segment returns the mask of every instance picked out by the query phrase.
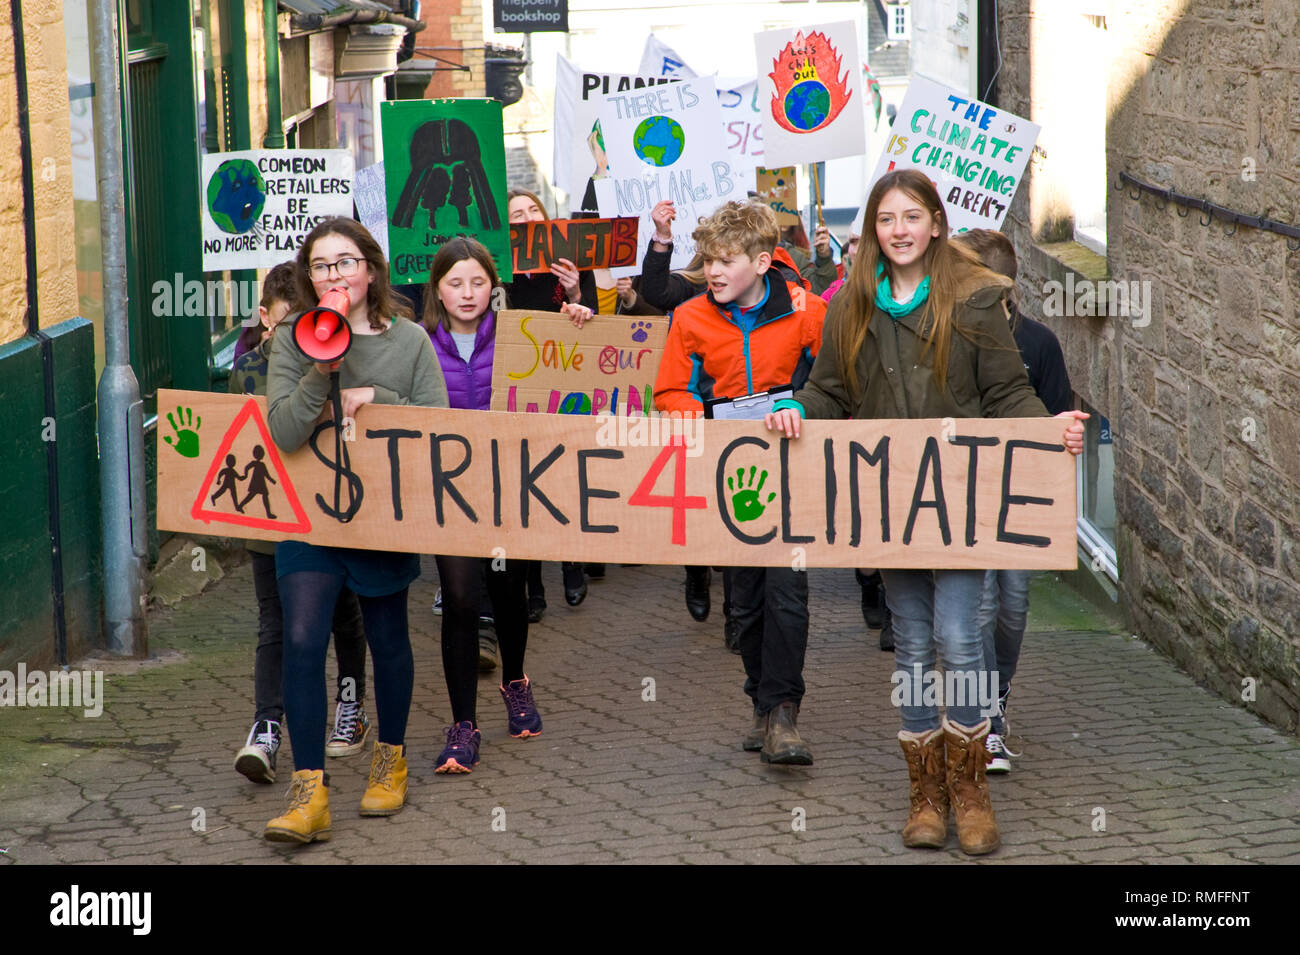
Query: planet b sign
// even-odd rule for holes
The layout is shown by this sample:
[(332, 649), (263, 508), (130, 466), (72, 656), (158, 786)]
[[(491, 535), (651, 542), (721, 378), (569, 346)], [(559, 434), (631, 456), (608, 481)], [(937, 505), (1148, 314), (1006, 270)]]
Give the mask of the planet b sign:
[(681, 124), (666, 115), (648, 117), (638, 125), (633, 136), (633, 147), (636, 154), (641, 160), (651, 166), (659, 168), (670, 166), (680, 159), (685, 149), (685, 134)]
[(769, 104), (764, 124), (764, 163), (769, 167), (859, 155), (865, 150), (865, 127), (856, 26), (851, 22), (769, 31), (754, 35), (759, 66), (771, 68), (760, 80), (760, 98)]

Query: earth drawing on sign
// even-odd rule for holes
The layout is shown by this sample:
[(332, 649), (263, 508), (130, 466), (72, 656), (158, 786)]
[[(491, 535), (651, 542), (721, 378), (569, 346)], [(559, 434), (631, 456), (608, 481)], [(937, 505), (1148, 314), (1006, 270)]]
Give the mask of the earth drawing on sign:
[(802, 131), (810, 131), (822, 125), (826, 120), (830, 111), (830, 94), (826, 86), (815, 80), (808, 80), (793, 86), (785, 96), (784, 105), (785, 114), (790, 123)]
[(641, 160), (654, 167), (664, 167), (672, 165), (680, 158), (684, 150), (685, 138), (684, 131), (680, 124), (666, 116), (658, 115), (646, 119), (638, 125), (633, 135), (633, 147), (636, 154)]
[(207, 207), (214, 222), (223, 232), (234, 234), (244, 234), (253, 228), (264, 208), (266, 199), (266, 185), (256, 165), (248, 159), (233, 159), (222, 163), (217, 168), (208, 182), (206, 192)]

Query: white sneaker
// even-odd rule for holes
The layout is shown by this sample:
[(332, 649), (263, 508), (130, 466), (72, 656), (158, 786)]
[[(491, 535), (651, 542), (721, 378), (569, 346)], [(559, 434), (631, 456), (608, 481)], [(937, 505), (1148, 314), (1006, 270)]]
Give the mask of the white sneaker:
[(234, 769), (252, 781), (267, 784), (273, 783), (275, 779), (276, 757), (281, 741), (280, 723), (273, 721), (259, 721), (254, 724), (244, 747), (238, 751)]
[(436, 591), (432, 609), (434, 615), (441, 616), (443, 611), (442, 604), (442, 592), (440, 588)]
[(985, 745), (991, 758), (986, 767), (986, 774), (1006, 774), (1010, 772), (1011, 768), (1010, 754), (1005, 745), (1003, 735), (995, 734), (990, 732), (986, 738)]
[(338, 702), (336, 708), (336, 718), (333, 732), (325, 746), (326, 756), (339, 757), (349, 756), (361, 752), (367, 739), (370, 725), (364, 711), (363, 704), (359, 702)]

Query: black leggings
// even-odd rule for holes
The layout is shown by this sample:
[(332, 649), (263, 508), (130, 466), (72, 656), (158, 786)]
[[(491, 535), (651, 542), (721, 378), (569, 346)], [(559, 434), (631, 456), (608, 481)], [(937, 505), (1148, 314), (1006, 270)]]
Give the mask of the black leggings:
[[(345, 577), (317, 571), (298, 571), (281, 577), (278, 583), (284, 614), (284, 706), (292, 739), (295, 770), (324, 770), (327, 706), (325, 687), (325, 660), (335, 605)], [(375, 688), (374, 699), (380, 742), (402, 746), (412, 697), (414, 668), (408, 628), (407, 587), (391, 594), (371, 597), (358, 595), (371, 656)]]
[(526, 588), (529, 561), (507, 560), (502, 571), (491, 570), (492, 560), (483, 558), (439, 555), (436, 559), (442, 596), (441, 638), (443, 662), (454, 722), (469, 721), (476, 724), (476, 708), (479, 658), (478, 621), (485, 571), (501, 662), (502, 685), (522, 679), (528, 628)]

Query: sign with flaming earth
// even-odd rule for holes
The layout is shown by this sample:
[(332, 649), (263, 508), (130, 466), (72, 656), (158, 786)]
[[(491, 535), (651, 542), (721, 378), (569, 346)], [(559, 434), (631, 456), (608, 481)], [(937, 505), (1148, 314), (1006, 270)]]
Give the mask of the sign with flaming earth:
[(791, 39), (789, 30), (769, 31), (754, 36), (759, 62), (772, 62), (772, 70), (767, 74), (770, 116), (775, 125), (765, 124), (764, 133), (765, 150), (764, 161), (768, 168), (861, 154), (865, 147), (865, 125), (862, 114), (861, 78), (857, 66), (856, 30), (852, 22), (797, 30)]

